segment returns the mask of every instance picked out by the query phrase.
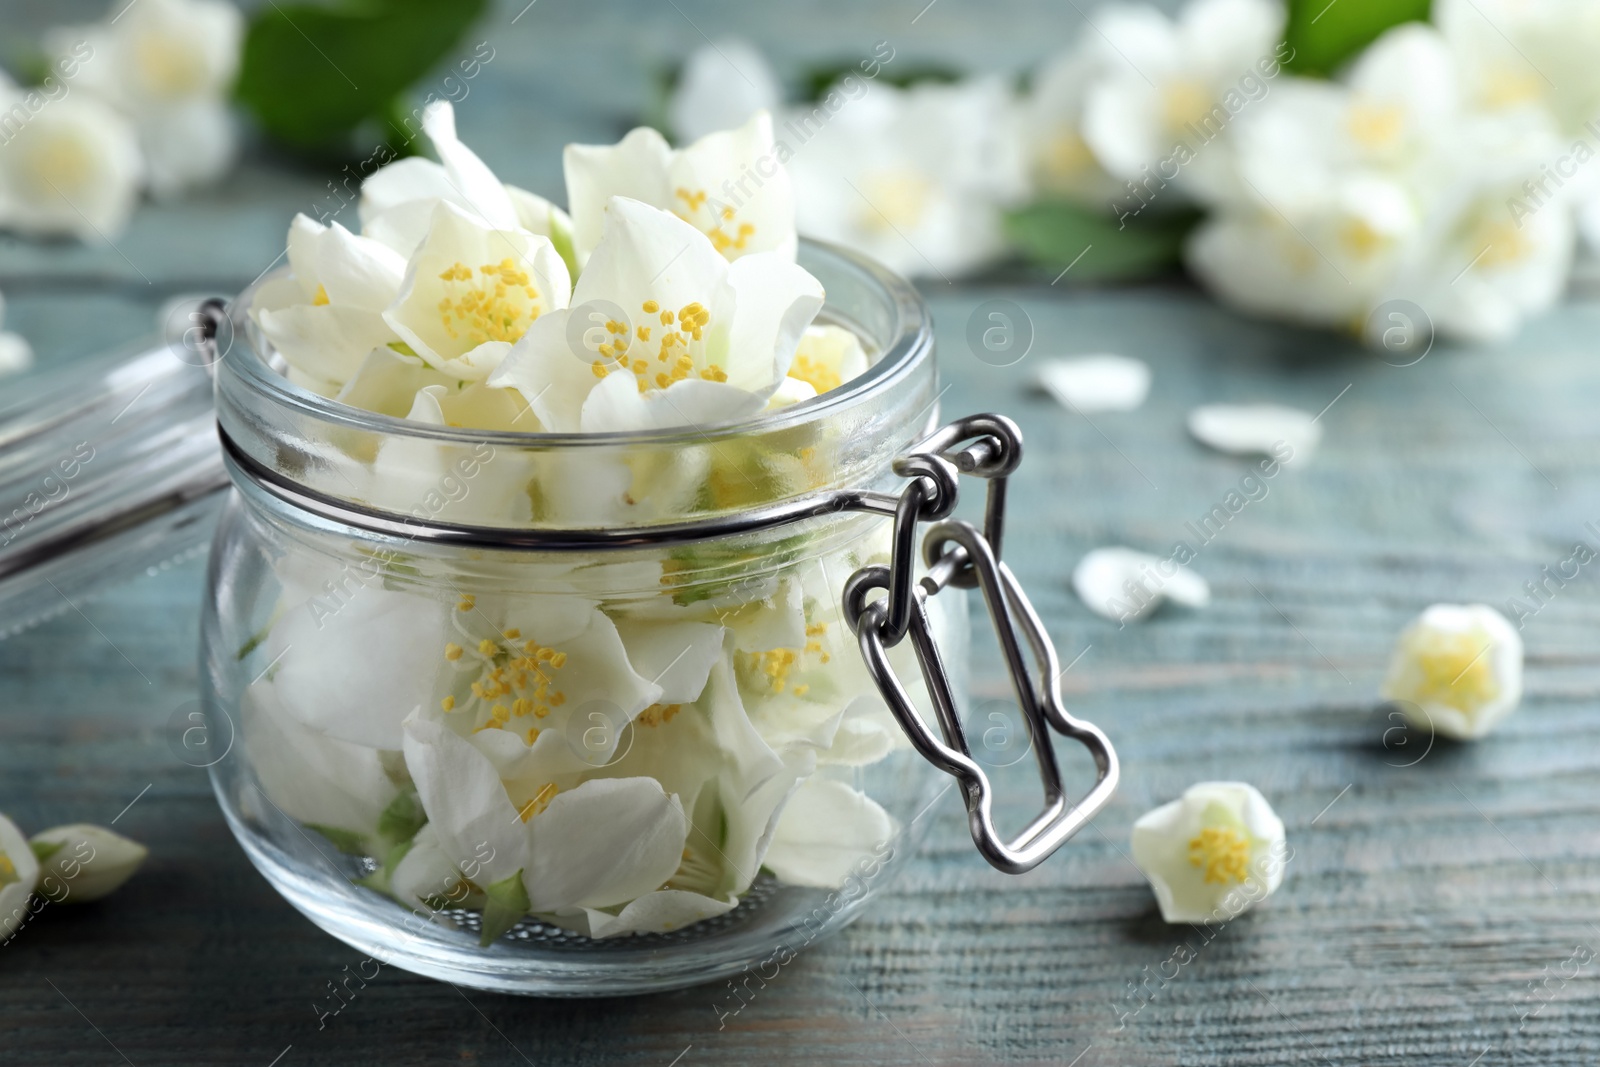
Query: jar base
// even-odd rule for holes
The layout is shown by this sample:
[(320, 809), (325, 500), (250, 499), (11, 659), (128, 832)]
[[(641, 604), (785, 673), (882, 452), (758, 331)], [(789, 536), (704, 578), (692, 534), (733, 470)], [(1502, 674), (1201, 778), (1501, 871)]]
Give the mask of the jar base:
[(276, 809), (247, 776), (240, 780), (232, 760), (210, 767), (214, 790), (230, 827), (253, 865), (289, 903), (324, 931), (365, 955), (368, 961), (481, 991), (552, 998), (626, 996), (674, 990), (717, 981), (752, 972), (766, 981), (801, 952), (856, 920), (870, 897), (897, 873), (921, 836), (915, 826), (897, 832), (876, 871), (835, 891), (786, 885), (762, 873), (734, 910), (676, 931), (596, 939), (528, 917), (486, 949), (479, 946), (479, 913), (467, 908), (427, 914), (413, 910), (355, 881), (370, 871), (369, 860), (340, 853)]

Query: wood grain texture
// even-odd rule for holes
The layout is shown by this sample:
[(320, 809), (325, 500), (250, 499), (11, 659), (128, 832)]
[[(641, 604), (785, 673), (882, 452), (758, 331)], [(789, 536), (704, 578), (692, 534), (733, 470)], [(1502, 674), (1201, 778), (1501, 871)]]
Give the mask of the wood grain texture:
[[(719, 1030), (715, 987), (615, 1002), (551, 1003), (481, 995), (388, 971), (320, 1031), (312, 1005), (357, 954), (315, 930), (255, 875), (224, 825), (202, 772), (183, 766), (168, 746), (167, 718), (195, 695), (195, 635), (202, 564), (192, 561), (89, 601), (0, 648), (0, 808), (29, 828), (80, 820), (109, 823), (152, 846), (150, 866), (113, 899), (77, 910), (51, 908), (0, 951), (0, 1064), (163, 1064), (782, 1064), (1373, 1065), (1586, 1067), (1600, 1061), (1600, 961), (1531, 993), (1581, 946), (1600, 951), (1600, 598), (1588, 568), (1528, 622), (1525, 706), (1488, 741), (1469, 746), (1396, 735), (1374, 696), (1394, 633), (1432, 601), (1505, 602), (1600, 520), (1600, 370), (1592, 362), (1600, 303), (1569, 304), (1500, 349), (1437, 352), (1400, 370), (1337, 340), (1246, 322), (1182, 287), (1096, 291), (932, 285), (949, 415), (992, 409), (1016, 416), (1029, 440), (1006, 549), (1067, 660), (1088, 649), (1064, 680), (1073, 709), (1107, 728), (1123, 757), (1126, 784), (1093, 827), (1037, 872), (1007, 879), (976, 857), (953, 795), (936, 805), (927, 849), (856, 927), (800, 957)], [(550, 191), (561, 141), (612, 137), (642, 98), (644, 73), (606, 56), (666, 57), (715, 31), (746, 31), (792, 64), (891, 36), (914, 54), (1020, 67), (1067, 38), (1080, 19), (1022, 1), (980, 7), (944, 0), (911, 27), (919, 3), (748, 9), (730, 4), (614, 5), (606, 12), (543, 0), (512, 27), (513, 3), (484, 32), (499, 51), (462, 110), (462, 129), (508, 177)], [(68, 360), (145, 330), (162, 298), (189, 289), (237, 289), (274, 260), (289, 213), (317, 201), (321, 179), (257, 159), (224, 188), (182, 203), (145, 207), (117, 251), (0, 241), (0, 288), (46, 360)], [(1092, 616), (1071, 595), (1066, 576), (1086, 548), (1115, 542), (1164, 553), (1245, 474), (1245, 463), (1209, 453), (1187, 439), (1182, 419), (1197, 402), (1274, 400), (1317, 412), (1334, 399), (1316, 458), (1279, 475), (1197, 557), (1215, 597), (1205, 612), (1168, 611), (1126, 630)], [(1253, 781), (1283, 815), (1296, 853), (1281, 891), (1265, 906), (1216, 933), (1162, 924), (1125, 848), (1132, 819), (1201, 779)], [(1073, 418), (1027, 388), (1039, 358), (1106, 350), (1143, 357), (1156, 368), (1152, 397), (1136, 414)], [(981, 300), (1018, 302), (1037, 328), (1033, 352), (1013, 368), (991, 368), (966, 351), (965, 321)], [(984, 648), (976, 670), (980, 698), (1003, 692), (996, 657)], [(490, 143), (510, 126), (526, 137)]]

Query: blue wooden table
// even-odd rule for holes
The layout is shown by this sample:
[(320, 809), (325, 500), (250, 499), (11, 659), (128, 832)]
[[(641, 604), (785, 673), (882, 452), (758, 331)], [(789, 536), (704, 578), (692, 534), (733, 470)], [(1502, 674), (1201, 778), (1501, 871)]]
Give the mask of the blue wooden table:
[[(478, 995), (389, 970), (323, 1025), (313, 1006), (358, 954), (314, 929), (257, 877), (226, 829), (203, 773), (179, 761), (167, 720), (196, 695), (195, 646), (202, 563), (190, 560), (83, 602), (0, 647), (0, 809), (31, 828), (82, 820), (108, 824), (152, 846), (148, 868), (114, 898), (80, 909), (50, 908), (0, 951), (0, 1064), (262, 1065), (891, 1063), (1137, 1065), (1585, 1065), (1600, 1058), (1600, 597), (1587, 569), (1526, 624), (1527, 693), (1522, 710), (1487, 741), (1467, 746), (1398, 733), (1375, 695), (1394, 634), (1433, 601), (1505, 603), (1600, 523), (1600, 305), (1576, 298), (1500, 349), (1436, 350), (1416, 366), (1396, 369), (1343, 341), (1245, 321), (1180, 286), (1095, 291), (939, 284), (926, 288), (938, 322), (948, 415), (990, 409), (1014, 415), (1029, 439), (1006, 550), (1072, 668), (1063, 682), (1072, 708), (1108, 729), (1124, 758), (1124, 786), (1095, 826), (1035, 873), (1008, 879), (977, 858), (953, 794), (937, 804), (926, 850), (858, 925), (804, 955), (720, 1027), (715, 988), (620, 1001), (542, 1002)], [(590, 5), (542, 0), (500, 7), (479, 33), (497, 52), (459, 112), (462, 131), (506, 178), (558, 193), (560, 143), (614, 138), (647, 98), (651, 67), (719, 32), (744, 32), (771, 48), (788, 71), (889, 37), (916, 55), (1020, 70), (1074, 33), (1082, 16), (1034, 2), (945, 0), (911, 24), (922, 2), (751, 9), (724, 2)], [(115, 250), (0, 241), (0, 290), (46, 362), (68, 361), (153, 329), (155, 309), (174, 292), (237, 290), (275, 260), (290, 216), (319, 202), (327, 179), (258, 154), (225, 187), (175, 204), (145, 206)], [(1162, 553), (1240, 481), (1245, 464), (1200, 449), (1182, 428), (1195, 403), (1268, 400), (1321, 411), (1326, 440), (1310, 464), (1282, 473), (1193, 562), (1213, 586), (1213, 605), (1122, 629), (1090, 614), (1068, 590), (1069, 570), (1087, 548), (1118, 543)], [(1253, 781), (1282, 814), (1296, 855), (1274, 899), (1218, 932), (1165, 925), (1125, 851), (1132, 820), (1200, 779)], [(1133, 414), (1074, 418), (1027, 388), (1039, 358), (1110, 350), (1149, 360), (1156, 378), (1149, 402)], [(993, 368), (967, 351), (965, 321), (982, 300), (1012, 299), (1036, 326), (1035, 350), (1015, 367)], [(5, 34), (98, 8), (40, 4), (23, 8)], [(984, 648), (976, 666), (979, 699), (1003, 694), (997, 657)]]

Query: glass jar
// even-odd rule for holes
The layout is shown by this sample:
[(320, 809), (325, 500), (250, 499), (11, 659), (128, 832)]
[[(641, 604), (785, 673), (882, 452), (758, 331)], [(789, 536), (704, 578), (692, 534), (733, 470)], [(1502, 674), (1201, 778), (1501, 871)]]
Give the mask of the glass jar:
[[(558, 996), (625, 994), (685, 986), (772, 964), (848, 924), (906, 860), (939, 783), (882, 697), (843, 612), (850, 575), (891, 561), (891, 513), (840, 509), (905, 484), (889, 463), (938, 426), (938, 388), (928, 313), (911, 287), (862, 259), (810, 244), (800, 258), (828, 292), (821, 320), (854, 331), (873, 359), (867, 372), (831, 393), (733, 425), (611, 435), (510, 434), (422, 424), (337, 404), (299, 388), (279, 373), (239, 300), (231, 319), (239, 340), (215, 365), (217, 416), (233, 487), (214, 540), (202, 636), (203, 696), (212, 735), (232, 742), (210, 773), (225, 816), (253, 863), (298, 910), (373, 960), (483, 990)], [(966, 605), (950, 596), (926, 600), (925, 626), (958, 693), (965, 689)], [(887, 653), (900, 678), (919, 676), (910, 644)], [(926, 686), (911, 687), (923, 718), (939, 715)]]

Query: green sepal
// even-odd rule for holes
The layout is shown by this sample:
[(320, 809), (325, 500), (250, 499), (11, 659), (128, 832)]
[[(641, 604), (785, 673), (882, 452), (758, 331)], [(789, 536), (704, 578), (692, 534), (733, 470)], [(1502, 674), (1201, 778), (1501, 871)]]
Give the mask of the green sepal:
[(395, 340), (387, 343), (387, 347), (399, 354), (415, 358), (420, 358), (411, 346), (407, 342)]
[(368, 856), (365, 835), (336, 827), (313, 823), (304, 823), (307, 827), (314, 830), (326, 838), (342, 853), (354, 856)]
[(487, 948), (530, 912), (531, 903), (519, 869), (514, 875), (486, 887), (484, 891), (486, 899), (482, 909), (482, 920), (480, 947)]
[(427, 816), (416, 794), (404, 790), (395, 797), (380, 815), (377, 825), (378, 833), (388, 842), (410, 842), (427, 821)]
[(45, 863), (65, 846), (65, 842), (44, 842), (35, 840), (30, 842), (30, 848), (37, 860), (41, 863)]

